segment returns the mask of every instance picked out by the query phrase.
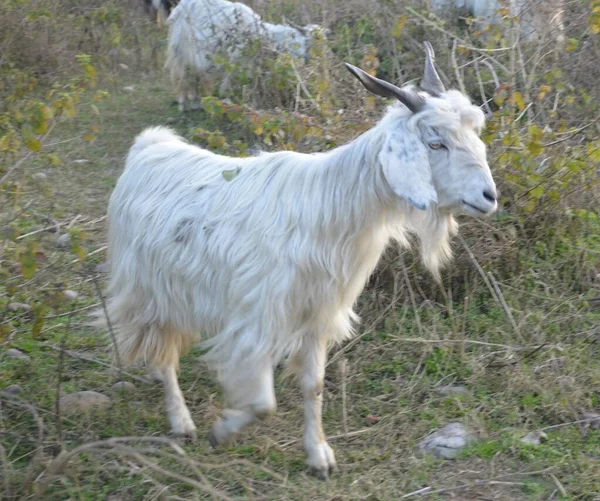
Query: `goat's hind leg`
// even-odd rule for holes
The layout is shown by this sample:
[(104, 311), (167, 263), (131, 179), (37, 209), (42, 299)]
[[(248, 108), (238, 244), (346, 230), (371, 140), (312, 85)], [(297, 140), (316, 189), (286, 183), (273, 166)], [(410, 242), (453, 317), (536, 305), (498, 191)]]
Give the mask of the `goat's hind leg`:
[(196, 428), (179, 386), (176, 369), (174, 364), (160, 370), (165, 394), (165, 402), (166, 408), (171, 425), (172, 433), (175, 435), (184, 437), (192, 440), (196, 440)]
[(192, 77), (188, 97), (190, 104), (190, 110), (197, 110), (201, 108), (199, 92), (200, 82), (200, 77), (197, 75)]
[(186, 101), (188, 90), (189, 84), (187, 80), (187, 76), (184, 74), (183, 76), (179, 76), (176, 85), (177, 96), (178, 102), (178, 108), (180, 113), (185, 113), (186, 109)]
[(174, 329), (167, 327), (149, 326), (144, 333), (148, 348), (146, 349), (147, 357), (150, 361), (150, 372), (155, 380), (162, 381), (165, 397), (165, 406), (171, 425), (172, 433), (176, 435), (186, 437), (193, 440), (196, 438), (196, 428), (178, 383), (177, 371), (181, 354), (187, 351), (192, 341), (191, 337)]
[(221, 418), (213, 424), (209, 439), (213, 447), (227, 442), (249, 425), (258, 420), (262, 419), (275, 412), (276, 404), (273, 382), (273, 366), (271, 361), (267, 359), (257, 361), (245, 361), (244, 367), (236, 367), (234, 371), (220, 374), (219, 378), (225, 392), (226, 407)]

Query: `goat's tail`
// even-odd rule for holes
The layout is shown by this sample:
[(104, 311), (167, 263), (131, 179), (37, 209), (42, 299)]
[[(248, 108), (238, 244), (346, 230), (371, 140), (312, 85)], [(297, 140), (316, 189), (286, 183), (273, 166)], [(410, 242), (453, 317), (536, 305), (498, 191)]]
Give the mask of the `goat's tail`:
[(178, 370), (180, 357), (189, 351), (194, 337), (168, 326), (161, 326), (156, 323), (144, 323), (141, 319), (135, 318), (137, 310), (132, 303), (131, 298), (121, 295), (108, 301), (105, 307), (92, 313), (91, 326), (103, 329), (108, 333), (108, 340), (113, 349), (114, 362), (126, 366), (141, 362), (150, 367), (160, 369), (173, 366)]
[(173, 130), (167, 127), (152, 127), (146, 129), (136, 137), (128, 155), (128, 159), (125, 166), (129, 165), (131, 160), (141, 152), (150, 146), (160, 143), (169, 142), (176, 140), (180, 140), (180, 137), (175, 134)]

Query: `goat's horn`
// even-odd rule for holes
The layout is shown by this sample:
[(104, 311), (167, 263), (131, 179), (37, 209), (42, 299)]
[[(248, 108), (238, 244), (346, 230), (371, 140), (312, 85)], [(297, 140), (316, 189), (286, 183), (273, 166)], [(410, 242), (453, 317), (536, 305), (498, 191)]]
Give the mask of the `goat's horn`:
[(392, 84), (374, 77), (362, 70), (348, 63), (345, 63), (346, 68), (358, 79), (367, 90), (374, 94), (384, 97), (394, 97), (406, 106), (410, 110), (415, 113), (421, 110), (425, 102), (424, 99), (415, 92), (403, 90)]
[(301, 26), (295, 24), (283, 17), (282, 19), (284, 23), (297, 30), (304, 34), (306, 30)]
[(435, 68), (435, 54), (432, 45), (426, 40), (424, 44), (426, 55), (424, 77), (421, 83), (421, 88), (433, 96), (437, 97), (445, 92), (445, 88)]

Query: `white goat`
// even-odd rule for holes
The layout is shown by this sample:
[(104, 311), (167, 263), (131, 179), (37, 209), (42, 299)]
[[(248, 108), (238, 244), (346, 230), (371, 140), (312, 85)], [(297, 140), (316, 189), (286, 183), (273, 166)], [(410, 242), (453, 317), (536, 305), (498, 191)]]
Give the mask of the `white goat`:
[(503, 24), (503, 8), (508, 15), (518, 17), (521, 29), (521, 36), (528, 41), (551, 37), (560, 43), (564, 40), (564, 0), (431, 0), (432, 8), (439, 9), (450, 6), (465, 9), (473, 16), (482, 20), (484, 24)]
[(303, 28), (267, 23), (249, 7), (241, 3), (224, 0), (182, 0), (169, 17), (169, 33), (166, 66), (170, 73), (171, 81), (177, 90), (180, 111), (185, 111), (187, 98), (192, 109), (198, 108), (198, 84), (208, 84), (217, 77), (223, 78), (221, 90), (226, 89), (229, 80), (215, 61), (216, 56), (223, 55), (231, 62), (239, 62), (242, 50), (251, 40), (260, 40), (271, 44), (275, 50), (289, 52), (293, 57), (303, 58), (307, 56), (309, 35), (318, 26), (310, 25)]
[[(334, 455), (325, 438), (321, 422), (322, 391), (328, 346), (350, 337), (356, 316), (352, 308), (391, 237), (406, 246), (409, 231), (420, 237), (422, 260), (435, 276), (450, 255), (449, 236), (458, 228), (452, 214), (463, 212), (474, 215), (491, 214), (496, 208), (496, 189), (486, 159), (486, 149), (478, 135), (484, 123), (484, 113), (457, 90), (446, 91), (433, 66), (433, 51), (428, 43), (423, 91), (397, 87), (350, 65), (346, 66), (370, 92), (399, 100), (376, 126), (346, 145), (325, 153), (311, 154), (283, 151), (247, 158), (230, 158), (188, 144), (164, 127), (150, 128), (138, 136), (128, 155), (125, 169), (110, 199), (108, 247), (110, 268), (108, 311), (122, 362), (142, 360), (162, 374), (167, 410), (174, 433), (194, 438), (196, 428), (178, 385), (176, 372), (181, 354), (201, 336), (207, 360), (224, 389), (227, 408), (213, 425), (210, 440), (213, 446), (227, 441), (249, 424), (275, 410), (273, 368), (284, 359), (298, 376), (304, 397), (305, 432), (304, 442), (309, 464), (325, 477), (335, 465)], [(240, 173), (228, 182), (222, 172), (240, 168)]]

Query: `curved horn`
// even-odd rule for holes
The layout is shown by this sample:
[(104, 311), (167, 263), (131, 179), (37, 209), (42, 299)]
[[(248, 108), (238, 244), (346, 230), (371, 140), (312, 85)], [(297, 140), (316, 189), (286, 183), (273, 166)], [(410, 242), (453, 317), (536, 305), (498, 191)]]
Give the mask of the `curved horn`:
[(434, 97), (438, 97), (445, 92), (445, 88), (435, 68), (435, 54), (432, 46), (427, 40), (424, 44), (426, 56), (424, 76), (420, 87)]
[(297, 25), (294, 23), (288, 20), (284, 17), (282, 19), (284, 24), (286, 24), (291, 27), (297, 30), (304, 35), (306, 35), (306, 31), (304, 27)]
[(422, 109), (425, 103), (424, 99), (416, 93), (401, 89), (394, 85), (383, 80), (378, 79), (370, 75), (364, 71), (348, 63), (344, 63), (346, 67), (362, 84), (367, 90), (374, 94), (384, 97), (394, 97), (408, 108), (411, 112), (416, 113)]

